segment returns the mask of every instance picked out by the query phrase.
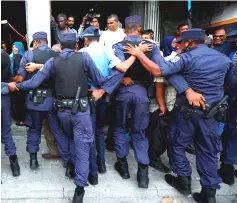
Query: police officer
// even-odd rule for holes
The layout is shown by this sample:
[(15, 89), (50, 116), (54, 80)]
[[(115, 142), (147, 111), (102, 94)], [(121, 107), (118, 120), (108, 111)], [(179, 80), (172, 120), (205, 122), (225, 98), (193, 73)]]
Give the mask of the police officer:
[(10, 66), (10, 59), (7, 53), (2, 49), (1, 50), (1, 134), (2, 142), (5, 146), (5, 152), (8, 157), (9, 155), (10, 165), (13, 176), (19, 176), (20, 174), (20, 168), (18, 163), (18, 159), (16, 153), (16, 147), (12, 137), (11, 128), (12, 119), (11, 116), (11, 109), (10, 100), (9, 96), (4, 94), (8, 93), (7, 83), (11, 79)]
[[(60, 127), (59, 122), (55, 114), (52, 110), (54, 101), (54, 79), (50, 79), (41, 84), (38, 88), (30, 90), (26, 97), (26, 103), (27, 113), (25, 123), (29, 128), (27, 132), (27, 144), (26, 149), (30, 154), (30, 168), (35, 170), (39, 166), (37, 158), (37, 153), (39, 150), (39, 146), (41, 139), (41, 134), (42, 124), (45, 118), (47, 120), (49, 125), (55, 136), (58, 146), (60, 155), (64, 161), (68, 163), (67, 171), (65, 175), (71, 178), (73, 175), (73, 168), (72, 162), (74, 162), (72, 154), (73, 150), (70, 151), (70, 145), (63, 129)], [(25, 70), (28, 63), (33, 62), (37, 64), (43, 64), (49, 59), (58, 55), (48, 47), (47, 42), (47, 33), (43, 32), (37, 32), (33, 34), (33, 40), (30, 45), (34, 47), (33, 51), (30, 50), (25, 53), (20, 64), (18, 75), (14, 79), (15, 82), (20, 82), (31, 79), (37, 72), (29, 73)]]
[[(132, 121), (132, 129), (131, 136), (133, 143), (136, 161), (138, 162), (138, 170), (137, 175), (138, 187), (144, 188), (148, 188), (149, 181), (148, 176), (149, 157), (148, 156), (148, 141), (145, 132), (149, 122), (149, 100), (147, 94), (147, 89), (153, 80), (151, 75), (153, 68), (148, 71), (144, 69), (143, 64), (136, 60), (126, 73), (124, 77), (130, 77), (134, 82), (134, 84), (130, 86), (120, 85), (116, 98), (117, 102), (116, 111), (116, 116), (114, 138), (117, 161), (115, 164), (115, 168), (119, 173), (122, 178), (126, 179), (131, 178), (128, 169), (127, 157), (129, 152), (129, 146), (124, 136), (126, 129), (126, 122), (130, 111), (131, 111)], [(124, 54), (124, 47), (129, 43), (137, 46), (144, 40), (140, 38), (141, 20), (141, 16), (130, 16), (125, 19), (125, 32), (128, 36), (124, 40), (114, 45), (115, 54), (120, 60), (124, 61), (131, 55), (127, 54)], [(153, 46), (152, 51), (145, 53), (148, 57), (150, 61), (155, 59), (159, 61), (161, 57), (157, 46)], [(152, 43), (147, 41), (146, 43), (150, 44)]]
[[(227, 123), (224, 131), (222, 135), (223, 150), (221, 156), (221, 166), (219, 172), (220, 175), (224, 183), (231, 185), (235, 183), (234, 176), (234, 167), (233, 165), (237, 164), (237, 149), (236, 151), (237, 145), (237, 51), (236, 51), (233, 56), (232, 60), (233, 62), (234, 68), (230, 75), (229, 83), (230, 83), (229, 87), (228, 92), (227, 92), (229, 96), (228, 103), (229, 106), (228, 117)], [(237, 30), (233, 30), (228, 36), (232, 37), (233, 36), (237, 39)]]
[[(135, 57), (131, 56), (129, 59), (123, 62), (115, 56), (112, 50), (107, 49), (98, 42), (100, 36), (98, 27), (90, 26), (84, 30), (82, 35), (84, 39), (85, 48), (80, 49), (80, 52), (85, 52), (89, 54), (104, 77), (106, 77), (113, 73), (112, 69), (115, 68), (122, 72), (126, 72), (130, 65), (135, 62)], [(105, 116), (109, 103), (109, 95), (104, 94), (103, 97), (96, 102), (96, 114), (91, 112), (92, 119), (94, 123), (93, 126), (95, 126), (95, 140), (97, 152), (97, 161), (98, 169), (101, 174), (106, 172), (104, 148), (104, 134)], [(92, 168), (92, 172), (90, 173), (89, 178), (90, 183), (93, 183), (92, 178), (93, 179), (97, 179), (94, 183), (98, 181), (98, 175), (96, 169), (95, 163), (93, 163), (96, 159), (96, 155), (93, 148), (90, 157), (90, 164)], [(92, 89), (99, 89), (91, 81), (89, 84)], [(94, 176), (94, 178), (91, 177)]]
[(109, 78), (107, 83), (105, 83), (106, 78), (102, 77), (91, 58), (87, 53), (75, 53), (74, 50), (76, 43), (76, 33), (66, 33), (61, 36), (62, 49), (63, 50), (60, 56), (51, 59), (46, 62), (44, 66), (32, 79), (16, 85), (18, 89), (25, 89), (34, 88), (40, 85), (44, 81), (51, 77), (55, 77), (55, 88), (57, 100), (55, 104), (58, 109), (58, 113), (57, 113), (64, 130), (67, 132), (68, 136), (74, 135), (76, 159), (75, 170), (76, 175), (74, 181), (77, 186), (75, 192), (73, 199), (73, 203), (82, 203), (84, 194), (84, 187), (88, 185), (87, 181), (89, 170), (89, 153), (94, 137), (92, 128), (92, 124), (90, 116), (90, 108), (88, 104), (88, 84), (87, 77), (97, 86), (100, 87), (106, 92), (110, 94), (114, 88), (112, 85), (117, 77)]
[[(194, 198), (199, 202), (216, 203), (215, 197), (216, 189), (220, 188), (221, 179), (218, 174), (218, 154), (222, 149), (220, 138), (217, 135), (219, 123), (214, 117), (207, 119), (204, 118), (204, 111), (199, 108), (192, 108), (184, 94), (180, 94), (177, 98), (174, 111), (174, 119), (168, 131), (169, 148), (169, 154), (171, 169), (179, 176), (177, 177), (170, 174), (165, 175), (166, 182), (177, 189), (182, 193), (186, 195), (191, 195), (191, 175), (192, 171), (189, 163), (185, 155), (185, 150), (192, 141), (195, 132), (199, 132), (195, 134), (196, 156), (197, 169), (200, 176), (200, 182), (202, 186), (202, 193), (195, 193)], [(168, 76), (178, 73), (182, 76), (182, 82), (180, 78), (182, 88), (188, 92), (192, 89), (203, 95), (208, 105), (213, 106), (221, 100), (224, 94), (223, 87), (224, 83), (224, 79), (231, 66), (231, 62), (227, 57), (213, 49), (208, 48), (204, 43), (204, 39), (205, 31), (200, 29), (191, 29), (191, 30), (183, 32), (181, 38), (177, 41), (184, 40), (190, 49), (188, 53), (184, 53), (176, 57), (169, 62), (157, 62), (157, 75)], [(147, 69), (155, 64), (147, 63), (148, 59), (144, 57), (144, 54), (140, 52), (133, 53), (141, 62), (145, 64)], [(194, 106), (200, 106), (199, 103), (194, 102)]]

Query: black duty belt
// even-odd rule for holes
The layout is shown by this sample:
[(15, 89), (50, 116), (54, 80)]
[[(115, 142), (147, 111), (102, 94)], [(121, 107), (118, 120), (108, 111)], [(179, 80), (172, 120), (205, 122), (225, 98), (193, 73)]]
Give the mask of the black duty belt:
[(55, 91), (52, 89), (33, 89), (35, 90), (30, 90), (29, 93), (31, 96), (31, 100), (35, 106), (40, 105), (38, 104), (43, 104), (46, 98), (52, 96), (56, 95), (55, 94)]

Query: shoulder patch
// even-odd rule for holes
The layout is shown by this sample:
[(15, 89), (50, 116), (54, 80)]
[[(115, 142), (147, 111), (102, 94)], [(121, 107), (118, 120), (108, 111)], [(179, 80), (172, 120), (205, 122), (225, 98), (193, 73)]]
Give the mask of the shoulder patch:
[(174, 62), (178, 62), (180, 59), (180, 57), (179, 56), (175, 56), (174, 58), (169, 61), (176, 63)]

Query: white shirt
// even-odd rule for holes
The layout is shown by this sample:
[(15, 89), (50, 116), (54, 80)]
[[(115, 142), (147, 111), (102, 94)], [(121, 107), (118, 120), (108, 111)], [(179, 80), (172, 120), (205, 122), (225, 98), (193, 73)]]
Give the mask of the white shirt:
[(105, 30), (107, 31), (105, 31), (101, 34), (99, 42), (104, 46), (108, 48), (112, 48), (113, 45), (123, 40), (126, 36), (126, 35), (123, 30), (124, 29), (119, 28), (115, 31)]

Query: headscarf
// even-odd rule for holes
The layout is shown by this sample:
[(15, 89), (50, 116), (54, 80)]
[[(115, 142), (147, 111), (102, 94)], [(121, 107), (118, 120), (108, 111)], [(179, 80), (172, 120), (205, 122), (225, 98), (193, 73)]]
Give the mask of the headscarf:
[(171, 51), (175, 51), (178, 49), (173, 47), (172, 46), (172, 41), (173, 41), (175, 37), (173, 36), (169, 36), (167, 37), (161, 41), (161, 45), (160, 48), (164, 55), (164, 57), (168, 56), (173, 52)]
[[(14, 42), (12, 46), (15, 45), (18, 49), (18, 54), (20, 54), (23, 58), (24, 52), (24, 47), (22, 43), (20, 42)], [(11, 68), (11, 72), (13, 75), (14, 61), (16, 56), (17, 55), (12, 52), (10, 55), (11, 59), (11, 65), (10, 70)]]

